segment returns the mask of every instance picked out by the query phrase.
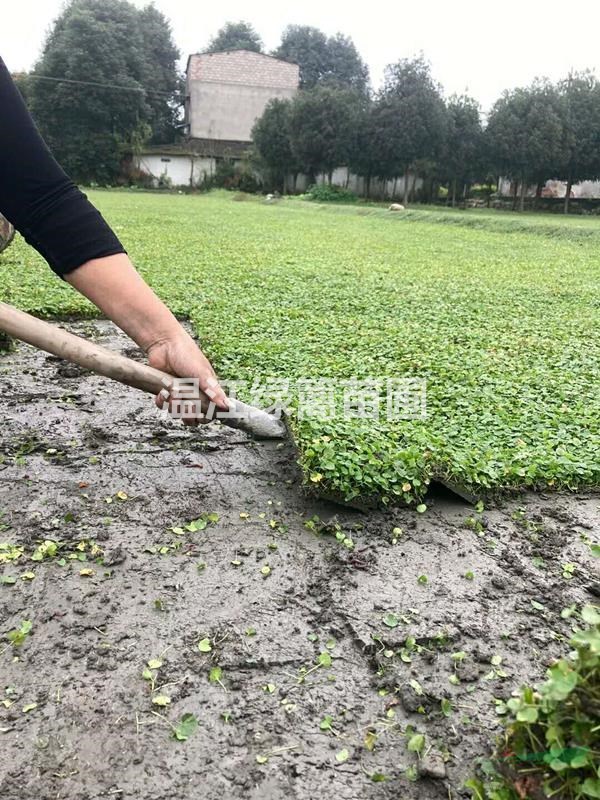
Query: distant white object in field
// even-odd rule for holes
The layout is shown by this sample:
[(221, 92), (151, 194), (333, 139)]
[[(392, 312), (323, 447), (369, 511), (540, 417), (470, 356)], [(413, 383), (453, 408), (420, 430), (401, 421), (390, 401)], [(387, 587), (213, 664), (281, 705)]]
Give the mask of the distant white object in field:
[(405, 207), (401, 204), (397, 203), (394, 203), (389, 206), (388, 210), (391, 211), (404, 211)]
[(275, 199), (273, 194), (267, 194), (265, 199), (267, 203), (268, 202), (272, 202)]

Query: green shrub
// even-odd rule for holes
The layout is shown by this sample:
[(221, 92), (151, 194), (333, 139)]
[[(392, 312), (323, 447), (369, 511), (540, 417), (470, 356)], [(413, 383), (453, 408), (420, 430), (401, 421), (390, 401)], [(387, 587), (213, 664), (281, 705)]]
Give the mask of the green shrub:
[(497, 186), (494, 184), (476, 184), (471, 187), (469, 192), (469, 196), (475, 198), (487, 199), (497, 192)]
[(160, 189), (171, 189), (173, 186), (172, 180), (167, 174), (163, 173), (158, 177), (157, 187)]
[(245, 165), (237, 171), (237, 189), (242, 192), (254, 194), (261, 190), (261, 186), (251, 169)]
[(567, 658), (557, 661), (547, 672), (547, 680), (538, 688), (526, 687), (506, 702), (497, 701), (497, 713), (506, 714), (504, 734), (492, 759), (482, 765), (483, 776), (466, 781), (474, 800), (522, 800), (526, 798), (551, 797), (557, 800), (584, 800), (588, 798), (600, 798), (600, 613), (597, 607), (586, 606), (581, 611), (582, 620), (590, 626), (577, 631), (570, 642), (574, 649)]
[(356, 202), (358, 198), (356, 194), (350, 190), (336, 185), (319, 184), (310, 186), (305, 193), (305, 199), (318, 202), (339, 202), (341, 203)]
[(257, 193), (260, 189), (260, 184), (249, 165), (245, 162), (236, 165), (233, 161), (226, 159), (218, 163), (214, 174), (210, 180), (210, 188), (223, 188), (229, 190), (236, 190), (248, 193)]
[(221, 188), (230, 189), (235, 188), (236, 182), (236, 171), (234, 163), (231, 161), (226, 159), (217, 163), (215, 171), (212, 180), (212, 185), (217, 188)]

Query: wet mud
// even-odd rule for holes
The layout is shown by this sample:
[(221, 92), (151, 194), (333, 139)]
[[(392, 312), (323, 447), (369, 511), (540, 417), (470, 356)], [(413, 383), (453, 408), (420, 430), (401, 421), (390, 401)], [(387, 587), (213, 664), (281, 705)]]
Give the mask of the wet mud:
[[(574, 619), (560, 617), (563, 608), (598, 600), (600, 588), (589, 546), (600, 533), (600, 497), (588, 495), (522, 495), (480, 512), (449, 493), (431, 497), (425, 515), (408, 509), (363, 513), (308, 498), (303, 492), (292, 443), (252, 442), (243, 434), (214, 425), (192, 431), (165, 417), (146, 397), (21, 345), (0, 359), (3, 406), (0, 430), (0, 541), (23, 552), (0, 566), (0, 788), (3, 800), (243, 798), (429, 799), (468, 796), (462, 785), (499, 732), (494, 700), (542, 676), (552, 658), (564, 652)], [(131, 343), (106, 322), (68, 323), (69, 329), (132, 356)], [(172, 733), (187, 713), (199, 723), (184, 742)], [(6, 637), (28, 619), (33, 626), (17, 648)], [(414, 731), (426, 736), (421, 758), (406, 749)], [(45, 541), (58, 543), (55, 552), (38, 548)]]

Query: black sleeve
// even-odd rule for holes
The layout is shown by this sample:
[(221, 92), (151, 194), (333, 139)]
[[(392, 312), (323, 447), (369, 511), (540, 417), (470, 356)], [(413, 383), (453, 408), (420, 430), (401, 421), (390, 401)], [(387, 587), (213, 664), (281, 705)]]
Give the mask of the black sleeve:
[(0, 211), (44, 258), (58, 275), (62, 276), (92, 259), (125, 252), (119, 240), (98, 211), (68, 177), (53, 157), (36, 127), (4, 63), (0, 57)]

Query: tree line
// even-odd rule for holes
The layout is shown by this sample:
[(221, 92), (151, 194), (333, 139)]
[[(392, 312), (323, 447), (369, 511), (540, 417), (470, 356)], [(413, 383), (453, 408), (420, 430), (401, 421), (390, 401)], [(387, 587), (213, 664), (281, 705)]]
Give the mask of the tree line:
[[(600, 178), (600, 84), (592, 72), (574, 73), (556, 84), (538, 79), (529, 86), (504, 92), (492, 107), (485, 123), (477, 100), (463, 94), (446, 99), (425, 58), (403, 59), (387, 67), (383, 86), (376, 92), (371, 91), (368, 70), (351, 39), (340, 34), (329, 38), (315, 27), (291, 25), (283, 32), (281, 44), (271, 55), (300, 64), (300, 93), (292, 100), (272, 100), (255, 125), (252, 136), (258, 163), (271, 186), (284, 190), (286, 176), (304, 172), (312, 183), (318, 174), (327, 174), (330, 181), (335, 167), (347, 166), (351, 172), (364, 178), (367, 197), (372, 179), (388, 181), (403, 177), (404, 201), (408, 202), (417, 175), (424, 179), (427, 195), (432, 196), (434, 186), (446, 185), (452, 205), (464, 198), (473, 182), (489, 184), (499, 175), (511, 179), (519, 206), (523, 210), (526, 190), (535, 184), (538, 197), (548, 178), (566, 181), (565, 211), (568, 207), (573, 184), (581, 180)], [(262, 42), (251, 24), (229, 22), (210, 43), (213, 50), (244, 48), (263, 52)]]
[(445, 99), (424, 58), (402, 59), (387, 68), (383, 87), (376, 93), (362, 94), (342, 85), (322, 85), (299, 93), (293, 100), (272, 100), (254, 127), (253, 138), (256, 150), (271, 183), (282, 188), (286, 175), (304, 171), (312, 182), (317, 174), (331, 175), (336, 166), (347, 166), (351, 172), (364, 178), (367, 197), (372, 178), (387, 181), (403, 177), (404, 202), (408, 202), (417, 174), (424, 180), (426, 195), (432, 196), (434, 186), (446, 185), (452, 205), (465, 197), (473, 183), (490, 184), (499, 174), (513, 181), (516, 203), (522, 211), (528, 188), (535, 185), (538, 198), (548, 178), (566, 181), (565, 211), (568, 211), (572, 185), (580, 180), (600, 178), (600, 84), (592, 73), (573, 74), (555, 84), (539, 79), (529, 86), (505, 92), (493, 106), (484, 125), (480, 107), (473, 98), (463, 95)]
[[(423, 179), (427, 196), (437, 186), (446, 185), (451, 203), (463, 199), (472, 183), (490, 183), (499, 174), (512, 180), (522, 209), (527, 186), (536, 185), (539, 193), (548, 178), (567, 182), (566, 211), (573, 182), (600, 177), (600, 84), (592, 72), (572, 74), (555, 84), (545, 80), (503, 93), (484, 120), (478, 102), (465, 95), (446, 98), (423, 56), (388, 65), (381, 89), (372, 91), (368, 68), (351, 39), (339, 33), (331, 37), (311, 26), (289, 25), (283, 32), (279, 46), (269, 54), (300, 65), (300, 90), (293, 100), (272, 100), (253, 129), (254, 158), (269, 185), (283, 189), (285, 176), (304, 173), (312, 180), (341, 166), (364, 178), (367, 195), (372, 181), (404, 179), (404, 199), (408, 201), (417, 174)], [(126, 0), (72, 0), (64, 8), (47, 37), (40, 57), (31, 73), (19, 77), (18, 83), (42, 132), (60, 162), (77, 182), (113, 183), (118, 179), (124, 154), (138, 151), (146, 143), (163, 144), (181, 138), (181, 110), (184, 82), (177, 68), (179, 54), (167, 19), (151, 5), (141, 9)], [(265, 53), (261, 38), (249, 23), (227, 23), (203, 50), (214, 51), (243, 48)]]

